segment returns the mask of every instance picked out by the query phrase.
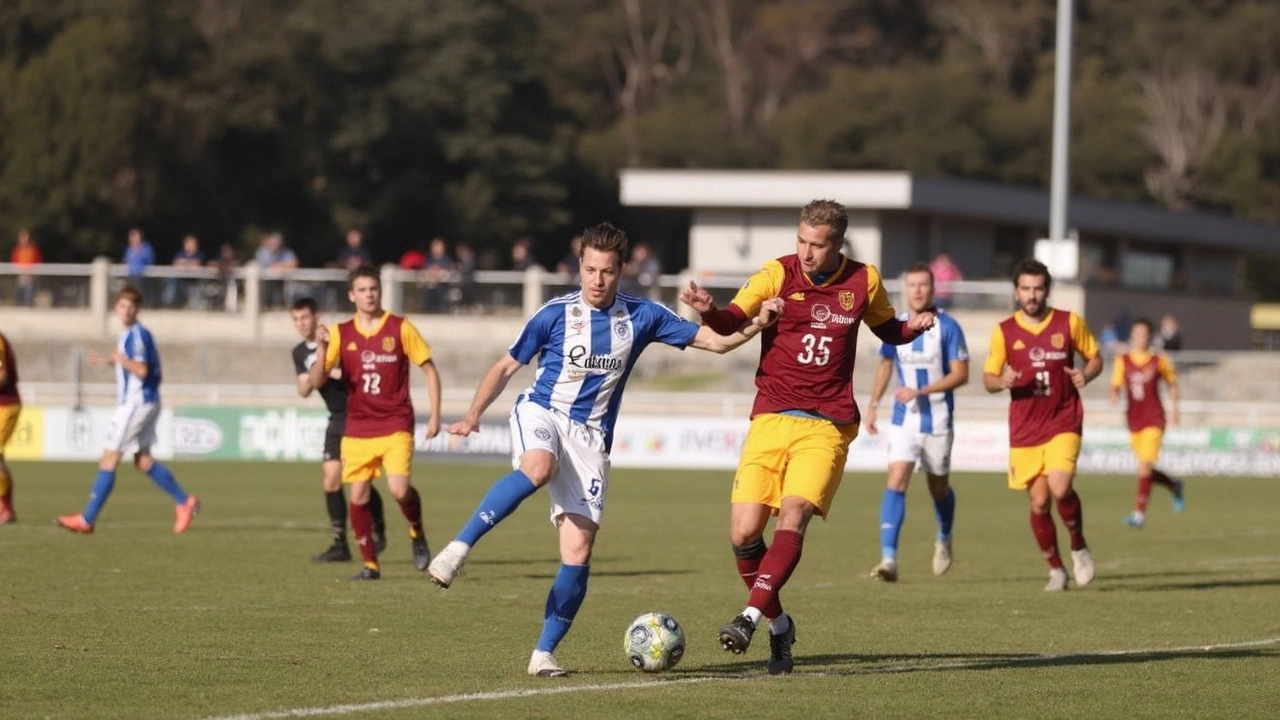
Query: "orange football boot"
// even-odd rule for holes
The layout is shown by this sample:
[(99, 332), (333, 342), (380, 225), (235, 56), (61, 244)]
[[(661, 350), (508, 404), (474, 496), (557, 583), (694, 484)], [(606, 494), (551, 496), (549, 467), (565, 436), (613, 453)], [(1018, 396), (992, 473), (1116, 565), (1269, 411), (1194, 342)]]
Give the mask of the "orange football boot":
[(93, 533), (94, 528), (93, 524), (87, 522), (81, 514), (58, 516), (55, 521), (58, 525), (70, 531), (87, 534)]
[(198, 514), (200, 507), (199, 499), (194, 495), (189, 495), (185, 502), (175, 507), (175, 523), (173, 532), (176, 534), (181, 534), (187, 530), (194, 515)]

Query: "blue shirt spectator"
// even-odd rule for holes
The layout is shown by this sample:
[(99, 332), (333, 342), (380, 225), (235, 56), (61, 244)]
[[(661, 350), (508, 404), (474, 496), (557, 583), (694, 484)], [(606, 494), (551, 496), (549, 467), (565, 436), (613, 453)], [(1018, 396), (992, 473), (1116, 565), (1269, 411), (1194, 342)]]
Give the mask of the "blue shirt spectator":
[(133, 227), (128, 234), (128, 243), (124, 255), (124, 262), (127, 267), (127, 273), (130, 278), (139, 278), (143, 276), (147, 267), (155, 264), (155, 255), (153, 247), (144, 238), (141, 230)]

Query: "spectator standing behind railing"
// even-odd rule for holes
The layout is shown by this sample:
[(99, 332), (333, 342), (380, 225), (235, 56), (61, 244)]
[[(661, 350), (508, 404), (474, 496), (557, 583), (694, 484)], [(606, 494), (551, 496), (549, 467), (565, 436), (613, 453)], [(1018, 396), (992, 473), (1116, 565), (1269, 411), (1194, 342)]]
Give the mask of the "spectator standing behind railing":
[(561, 259), (556, 267), (556, 272), (569, 275), (568, 285), (576, 285), (579, 271), (579, 257), (582, 245), (582, 237), (575, 237), (571, 240), (568, 254)]
[(239, 270), (241, 263), (235, 247), (229, 243), (222, 243), (216, 258), (209, 262), (209, 266), (217, 271), (221, 291), (210, 298), (220, 305), (228, 312), (235, 312), (238, 307), (238, 293), (234, 274)]
[(477, 258), (475, 253), (467, 243), (459, 243), (455, 250), (456, 261), (455, 280), (456, 291), (450, 294), (450, 299), (457, 304), (459, 310), (464, 311), (468, 310), (475, 301), (475, 275), (477, 268)]
[(950, 309), (953, 305), (953, 284), (964, 279), (960, 270), (952, 260), (948, 253), (940, 252), (929, 266), (934, 276), (935, 286), (935, 306), (941, 309)]
[(155, 265), (156, 259), (153, 247), (145, 238), (140, 228), (134, 228), (128, 230), (127, 244), (123, 257), (123, 261), (127, 268), (128, 283), (142, 292), (144, 299), (150, 297), (154, 302), (154, 291), (145, 277), (146, 268)]
[(162, 299), (162, 304), (167, 307), (185, 306), (193, 309), (198, 301), (196, 273), (205, 265), (205, 256), (201, 250), (197, 236), (188, 234), (183, 240), (181, 249), (174, 256), (172, 267), (192, 272), (192, 277), (168, 277)]
[(537, 263), (536, 262), (531, 252), (532, 246), (531, 240), (526, 237), (522, 237), (513, 244), (511, 251), (511, 268), (516, 271), (525, 271)]
[(348, 230), (345, 236), (345, 246), (340, 252), (337, 258), (336, 266), (350, 272), (364, 265), (374, 265), (370, 251), (363, 244), (363, 234), (361, 230), (353, 228)]
[(265, 285), (264, 299), (267, 309), (279, 309), (285, 306), (285, 280), (299, 264), (295, 253), (288, 247), (284, 245), (283, 236), (278, 232), (263, 234), (260, 245), (255, 254), (255, 259), (263, 273), (263, 278), (268, 281)]
[(1166, 314), (1161, 318), (1159, 334), (1154, 344), (1157, 351), (1176, 352), (1183, 349), (1183, 343), (1180, 335), (1179, 326), (1176, 317), (1171, 314)]
[[(31, 267), (41, 264), (43, 260), (40, 250), (28, 230), (24, 228), (19, 230), (16, 243), (11, 254), (10, 262), (16, 266), (23, 267)], [(35, 287), (34, 276), (30, 274), (19, 274), (16, 279), (15, 304), (30, 307), (34, 301), (34, 293)]]
[(437, 236), (430, 243), (425, 261), (420, 276), (422, 280), (421, 291), (423, 309), (427, 312), (442, 312), (445, 308), (448, 296), (448, 286), (457, 279), (457, 265), (455, 260), (449, 256), (446, 239)]
[(650, 246), (646, 243), (640, 242), (632, 248), (630, 261), (623, 266), (620, 290), (627, 293), (651, 299), (657, 301), (656, 290), (658, 285), (661, 268), (660, 260), (654, 255)]

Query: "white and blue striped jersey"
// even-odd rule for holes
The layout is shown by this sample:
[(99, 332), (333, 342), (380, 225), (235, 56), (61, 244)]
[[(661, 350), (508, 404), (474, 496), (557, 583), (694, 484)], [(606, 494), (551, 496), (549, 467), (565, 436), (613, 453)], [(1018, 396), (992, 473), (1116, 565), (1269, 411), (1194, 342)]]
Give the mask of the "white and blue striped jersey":
[[(899, 346), (884, 344), (881, 348), (881, 358), (893, 360), (899, 385), (917, 390), (937, 381), (949, 373), (953, 362), (970, 360), (964, 333), (956, 319), (937, 310), (937, 320), (932, 328), (914, 339), (911, 343)], [(918, 396), (910, 407), (895, 400), (892, 418), (893, 425), (924, 434), (939, 434), (953, 430), (954, 392), (948, 391)], [(905, 313), (899, 315), (900, 320), (907, 320), (909, 316)]]
[(139, 378), (121, 365), (115, 366), (118, 405), (151, 403), (156, 404), (160, 403), (159, 388), (161, 380), (161, 365), (158, 350), (150, 332), (140, 324), (136, 323), (120, 332), (117, 344), (117, 350), (131, 360), (145, 363), (147, 367), (147, 377)]
[(520, 399), (563, 413), (573, 420), (604, 431), (606, 449), (611, 447), (612, 436), (626, 382), (641, 352), (651, 343), (657, 342), (683, 349), (692, 342), (700, 326), (680, 317), (666, 307), (644, 298), (618, 293), (613, 304), (606, 310), (596, 309), (584, 302), (579, 291), (550, 300), (530, 318), (508, 353), (521, 364), (527, 364), (539, 356), (535, 379)]

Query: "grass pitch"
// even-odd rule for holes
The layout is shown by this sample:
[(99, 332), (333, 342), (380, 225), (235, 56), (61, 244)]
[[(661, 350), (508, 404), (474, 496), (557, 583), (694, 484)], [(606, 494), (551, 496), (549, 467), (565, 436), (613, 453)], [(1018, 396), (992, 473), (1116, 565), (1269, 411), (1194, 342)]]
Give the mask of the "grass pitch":
[[(1099, 577), (1086, 589), (1046, 595), (1046, 570), (1029, 533), (1025, 498), (991, 475), (957, 476), (956, 566), (940, 579), (929, 573), (934, 520), (922, 479), (911, 489), (896, 585), (866, 579), (877, 559), (881, 476), (849, 475), (828, 522), (814, 521), (800, 566), (783, 594), (798, 625), (797, 674), (783, 679), (764, 675), (767, 641), (762, 635), (745, 657), (724, 654), (714, 634), (746, 601), (727, 543), (728, 473), (615, 472), (586, 602), (557, 657), (575, 674), (563, 681), (536, 680), (523, 674), (558, 560), (544, 495), (537, 495), (480, 544), (453, 590), (439, 591), (412, 567), (403, 521), (390, 504), (392, 536), (380, 582), (350, 583), (357, 565), (313, 565), (307, 558), (328, 543), (316, 465), (174, 464), (181, 482), (201, 496), (205, 509), (184, 537), (171, 535), (172, 506), (144, 477), (126, 468), (93, 536), (75, 536), (51, 525), (52, 516), (81, 509), (94, 474), (91, 464), (14, 464), (20, 523), (0, 528), (1, 718), (240, 718), (244, 720), (306, 716), (373, 718), (923, 718), (1271, 718), (1280, 703), (1280, 482), (1254, 479), (1190, 479), (1186, 514), (1172, 516), (1167, 496), (1157, 492), (1142, 532), (1120, 526), (1135, 489), (1130, 478), (1083, 478), (1078, 483)], [(418, 465), (432, 547), (437, 549), (458, 529), (501, 467)], [(671, 613), (684, 624), (691, 646), (678, 669), (649, 677), (630, 669), (621, 652), (623, 630), (634, 616), (653, 609)]]

